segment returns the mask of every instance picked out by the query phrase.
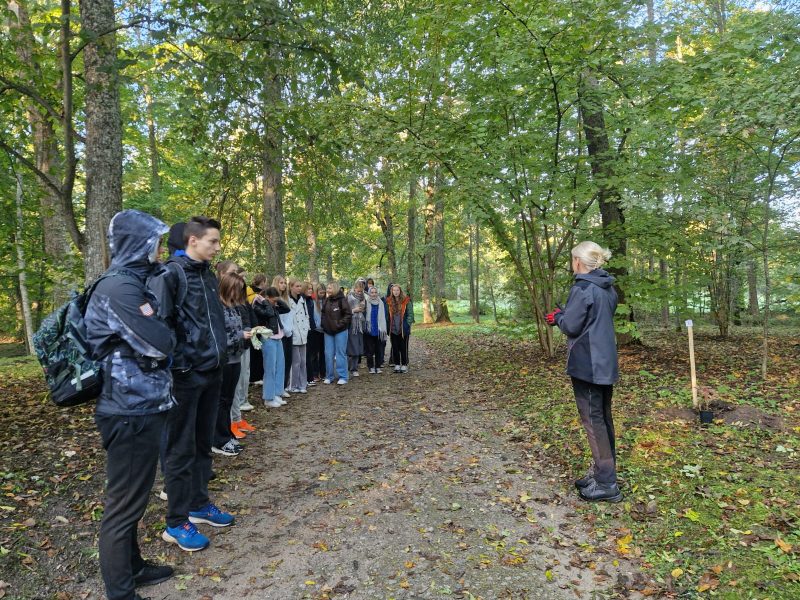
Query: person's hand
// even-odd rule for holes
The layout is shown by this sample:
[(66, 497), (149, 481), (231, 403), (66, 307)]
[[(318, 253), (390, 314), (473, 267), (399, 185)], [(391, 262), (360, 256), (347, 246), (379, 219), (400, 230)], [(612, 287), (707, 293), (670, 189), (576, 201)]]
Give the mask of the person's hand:
[(545, 315), (545, 318), (548, 325), (553, 326), (556, 324), (555, 319), (555, 315), (561, 312), (562, 312), (560, 308), (556, 308), (555, 310)]
[(252, 336), (252, 331), (248, 329), (243, 331), (243, 338), (246, 340), (250, 340)]

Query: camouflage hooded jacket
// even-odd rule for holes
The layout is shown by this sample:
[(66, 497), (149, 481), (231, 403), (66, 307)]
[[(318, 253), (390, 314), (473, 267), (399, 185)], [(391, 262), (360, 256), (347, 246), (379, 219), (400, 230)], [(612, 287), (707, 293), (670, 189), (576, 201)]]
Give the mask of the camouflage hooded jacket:
[(104, 387), (97, 401), (96, 413), (114, 415), (142, 415), (166, 411), (174, 405), (171, 393), (172, 378), (167, 363), (175, 345), (175, 335), (166, 322), (159, 315), (155, 297), (146, 287), (147, 278), (157, 266), (157, 251), (161, 236), (169, 230), (165, 224), (148, 214), (134, 210), (126, 210), (114, 215), (109, 226), (108, 241), (112, 259), (111, 266), (97, 286), (89, 301), (85, 318), (89, 342), (95, 359), (102, 360)]

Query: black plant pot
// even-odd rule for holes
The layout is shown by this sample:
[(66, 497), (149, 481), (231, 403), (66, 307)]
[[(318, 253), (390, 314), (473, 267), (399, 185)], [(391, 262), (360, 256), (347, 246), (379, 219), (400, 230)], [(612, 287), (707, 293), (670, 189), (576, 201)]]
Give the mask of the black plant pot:
[(713, 422), (714, 415), (713, 411), (709, 410), (699, 410), (700, 423), (703, 425), (707, 425)]

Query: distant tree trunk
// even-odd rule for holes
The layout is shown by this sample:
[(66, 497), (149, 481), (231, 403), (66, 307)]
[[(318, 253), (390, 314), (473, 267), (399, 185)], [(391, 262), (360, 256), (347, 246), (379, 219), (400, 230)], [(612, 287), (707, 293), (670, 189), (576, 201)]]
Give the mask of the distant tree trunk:
[(327, 277), (327, 281), (333, 281), (333, 257), (332, 252), (328, 252), (327, 256), (326, 273)]
[(417, 216), (417, 203), (416, 199), (418, 182), (416, 176), (412, 176), (409, 185), (408, 215), (407, 222), (407, 279), (406, 292), (410, 297), (414, 297), (415, 288), (416, 242)]
[[(67, 217), (64, 212), (64, 202), (61, 193), (39, 180), (41, 190), (41, 217), (45, 252), (64, 272), (58, 276), (54, 286), (55, 304), (59, 305), (68, 299), (73, 282), (69, 273), (73, 264), (74, 254), (68, 233)], [(41, 176), (53, 182), (59, 181), (58, 172), (62, 167), (52, 115), (31, 99), (26, 97), (26, 109), (31, 126), (35, 159), (34, 163)], [(15, 15), (16, 19), (9, 19), (9, 28), (19, 61), (28, 71), (28, 75), (22, 77), (30, 88), (34, 88), (41, 72), (38, 62), (33, 59), (35, 41), (27, 11), (21, 3), (12, 0), (7, 3), (10, 13)]]
[(476, 302), (474, 318), (476, 323), (480, 323), (480, 250), (481, 246), (480, 239), (480, 226), (477, 221), (475, 224), (475, 298)]
[(33, 343), (33, 326), (27, 284), (27, 266), (23, 248), (24, 248), (23, 237), (24, 227), (22, 207), (23, 195), (22, 178), (18, 171), (16, 174), (16, 216), (15, 243), (17, 258), (19, 294), (24, 326), (26, 345), (28, 354), (34, 354)]
[(282, 150), (283, 134), (281, 125), (274, 119), (266, 116), (273, 114), (281, 101), (282, 93), (282, 81), (279, 75), (267, 69), (264, 75), (264, 104), (263, 109), (265, 116), (264, 122), (263, 173), (263, 214), (266, 243), (266, 255), (265, 260), (269, 278), (286, 273), (286, 252), (285, 229), (282, 201)]
[(477, 312), (477, 304), (476, 299), (474, 253), (475, 253), (474, 246), (473, 229), (471, 221), (471, 217), (468, 221), (468, 266), (469, 288), (469, 298), (470, 314), (474, 322), (477, 322), (476, 318)]
[(84, 257), (84, 274), (87, 282), (96, 278), (107, 268), (109, 259), (106, 237), (109, 223), (114, 214), (122, 209), (122, 131), (120, 110), (116, 35), (108, 32), (113, 29), (115, 22), (114, 5), (113, 0), (80, 0), (82, 35), (91, 41), (84, 50), (84, 75), (86, 86), (85, 110), (86, 116), (86, 144), (84, 158), (86, 178), (86, 227)]
[(434, 305), (435, 313), (435, 319), (437, 323), (451, 323), (446, 296), (446, 264), (445, 241), (445, 207), (443, 194), (437, 192), (434, 207), (434, 238), (435, 250), (434, 254), (435, 276), (435, 301)]
[(438, 183), (436, 174), (431, 174), (426, 190), (426, 201), (424, 213), (424, 246), (422, 280), (423, 323), (434, 323), (431, 302), (431, 276), (433, 261), (434, 211), (435, 197), (438, 191), (436, 187)]
[(759, 313), (758, 296), (758, 281), (755, 261), (751, 259), (748, 262), (748, 270), (747, 274), (748, 282), (748, 308), (749, 314), (753, 317), (758, 317)]
[(392, 212), (392, 206), (391, 197), (387, 189), (383, 188), (381, 192), (380, 210), (376, 212), (375, 216), (378, 223), (384, 236), (386, 244), (386, 251), (388, 264), (389, 276), (392, 282), (395, 282), (397, 278), (397, 265), (395, 239)]
[[(669, 281), (668, 266), (666, 260), (660, 258), (659, 263), (659, 268), (661, 284), (664, 290), (668, 290)], [(662, 301), (661, 316), (662, 327), (667, 330), (670, 325), (670, 313), (669, 300), (665, 297)]]
[(146, 106), (146, 118), (148, 130), (148, 141), (150, 168), (150, 192), (154, 194), (160, 194), (161, 190), (160, 163), (159, 158), (157, 136), (152, 94), (149, 85), (145, 84), (143, 88)]
[(305, 202), (307, 216), (306, 235), (309, 248), (309, 264), (308, 271), (309, 279), (315, 284), (319, 284), (319, 276), (318, 259), (319, 255), (316, 226), (314, 218), (314, 207), (313, 192), (309, 189), (307, 193)]
[[(625, 278), (628, 272), (625, 264), (627, 253), (627, 236), (625, 228), (625, 219), (621, 201), (621, 193), (616, 178), (616, 168), (617, 152), (611, 149), (605, 121), (605, 115), (597, 78), (591, 69), (586, 69), (581, 75), (579, 82), (579, 101), (592, 175), (598, 190), (597, 194), (601, 217), (604, 239), (610, 250), (617, 265), (609, 270), (617, 277), (616, 287), (620, 305), (627, 305), (626, 295), (619, 278)], [(620, 344), (630, 343), (633, 339), (630, 335), (617, 336)], [(634, 320), (632, 308), (629, 312), (630, 321)]]

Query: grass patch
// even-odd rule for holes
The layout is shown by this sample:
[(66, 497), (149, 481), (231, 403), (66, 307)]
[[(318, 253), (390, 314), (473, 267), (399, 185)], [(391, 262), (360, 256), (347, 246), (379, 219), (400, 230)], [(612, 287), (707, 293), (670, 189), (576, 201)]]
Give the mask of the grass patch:
[[(716, 422), (707, 429), (700, 428), (691, 408), (684, 334), (644, 332), (644, 346), (620, 351), (621, 379), (615, 390), (614, 413), (618, 444), (619, 473), (626, 499), (621, 506), (580, 505), (598, 536), (624, 540), (618, 551), (638, 557), (655, 584), (653, 594), (690, 597), (800, 599), (800, 391), (796, 331), (784, 333), (770, 358), (770, 376), (762, 381), (759, 370), (759, 342), (756, 336), (743, 335), (727, 340), (718, 340), (710, 330), (696, 334), (700, 383), (731, 408), (729, 414), (762, 415), (771, 419), (769, 428), (749, 422)], [(484, 326), (459, 325), (451, 328), (416, 329), (414, 335), (426, 340), (459, 369), (490, 384), (492, 395), (508, 400), (517, 419), (527, 426), (527, 437), (543, 461), (561, 473), (568, 487), (573, 477), (582, 475), (589, 462), (587, 443), (578, 419), (569, 379), (564, 373), (564, 351), (552, 360), (543, 356), (535, 341), (535, 331)]]

